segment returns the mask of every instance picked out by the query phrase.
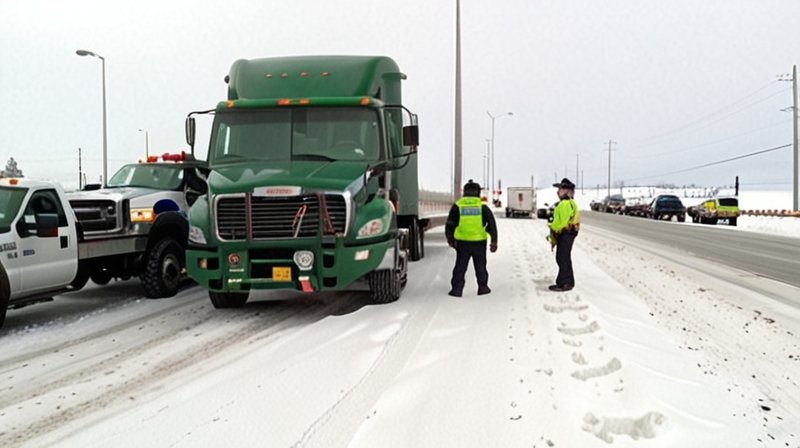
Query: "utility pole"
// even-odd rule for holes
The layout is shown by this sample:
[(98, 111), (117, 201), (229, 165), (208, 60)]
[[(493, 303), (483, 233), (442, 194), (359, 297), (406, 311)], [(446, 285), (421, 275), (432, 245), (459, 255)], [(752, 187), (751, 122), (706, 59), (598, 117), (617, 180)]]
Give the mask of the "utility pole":
[(81, 152), (81, 148), (79, 146), (78, 150), (78, 154), (79, 160), (78, 159), (79, 165), (79, 179), (78, 190), (82, 190), (82, 181), (83, 177), (82, 172)]
[[(792, 111), (793, 133), (793, 211), (800, 211), (800, 199), (799, 201), (800, 189), (799, 180), (800, 174), (799, 170), (800, 162), (800, 156), (798, 148), (798, 106), (797, 83), (797, 75), (796, 64), (793, 68), (791, 80), (793, 84), (792, 93), (793, 106), (791, 107)], [(781, 81), (787, 81), (790, 79), (778, 79)]]
[(579, 181), (579, 172), (580, 174), (579, 167), (579, 154), (576, 154), (576, 163), (575, 180), (576, 186)]
[(456, 47), (455, 64), (456, 68), (455, 77), (455, 130), (454, 143), (455, 147), (454, 166), (454, 199), (457, 200), (461, 198), (462, 171), (462, 128), (461, 105), (461, 64), (460, 31), (460, 1), (456, 0)]
[(610, 140), (608, 142), (608, 172), (607, 191), (607, 195), (610, 196), (611, 182), (611, 155), (612, 149), (611, 145), (617, 143)]

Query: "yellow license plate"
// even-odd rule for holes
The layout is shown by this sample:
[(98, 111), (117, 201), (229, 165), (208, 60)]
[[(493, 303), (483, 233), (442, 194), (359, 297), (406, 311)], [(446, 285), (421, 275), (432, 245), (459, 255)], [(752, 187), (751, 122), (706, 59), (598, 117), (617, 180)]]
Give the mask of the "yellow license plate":
[(292, 271), (291, 267), (272, 267), (272, 280), (278, 282), (288, 282), (292, 281)]

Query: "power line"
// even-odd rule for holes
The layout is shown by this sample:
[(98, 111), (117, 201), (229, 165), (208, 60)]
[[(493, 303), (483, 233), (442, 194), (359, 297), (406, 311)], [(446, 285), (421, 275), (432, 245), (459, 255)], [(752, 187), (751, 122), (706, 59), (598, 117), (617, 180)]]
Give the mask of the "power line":
[(649, 176), (631, 179), (627, 179), (627, 181), (636, 181), (677, 174), (713, 166), (762, 154), (793, 146), (790, 144), (784, 145), (750, 153), (718, 161), (712, 162), (697, 166), (676, 171)]

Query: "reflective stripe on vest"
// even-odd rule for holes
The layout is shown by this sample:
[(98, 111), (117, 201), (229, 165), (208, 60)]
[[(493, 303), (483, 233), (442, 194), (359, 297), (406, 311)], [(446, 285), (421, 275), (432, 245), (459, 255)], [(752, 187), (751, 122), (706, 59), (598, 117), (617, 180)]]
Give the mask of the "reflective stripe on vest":
[(454, 236), (456, 240), (467, 241), (487, 241), (488, 235), (483, 225), (482, 214), (482, 204), (479, 197), (464, 197), (455, 202), (459, 210), (459, 225), (455, 228)]

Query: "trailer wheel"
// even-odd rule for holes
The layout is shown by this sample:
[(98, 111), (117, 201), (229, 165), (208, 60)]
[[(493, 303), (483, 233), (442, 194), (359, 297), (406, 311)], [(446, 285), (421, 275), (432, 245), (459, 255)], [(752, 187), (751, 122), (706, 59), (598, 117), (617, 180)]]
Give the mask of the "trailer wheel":
[(0, 328), (2, 328), (6, 315), (10, 299), (10, 282), (6, 272), (1, 263), (0, 265)]
[(167, 237), (157, 243), (148, 254), (145, 267), (140, 277), (145, 292), (145, 296), (149, 298), (160, 298), (171, 297), (177, 294), (181, 280), (184, 263), (184, 250), (177, 240), (171, 237)]
[(249, 297), (249, 291), (239, 292), (217, 292), (209, 291), (209, 296), (213, 306), (217, 309), (230, 308), (243, 308)]

